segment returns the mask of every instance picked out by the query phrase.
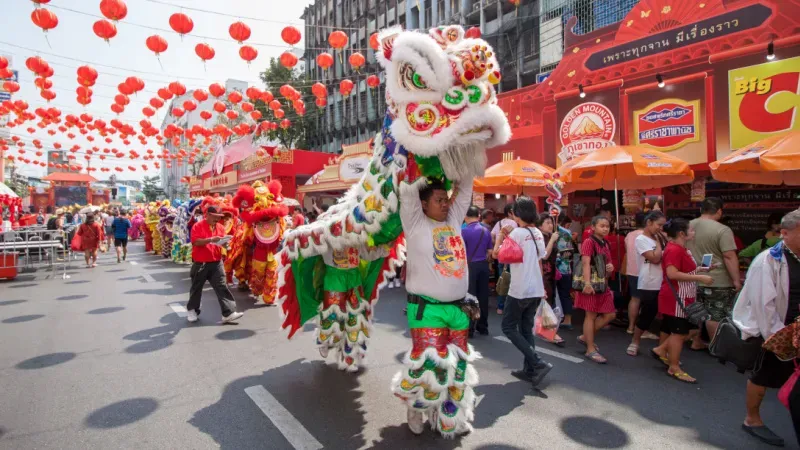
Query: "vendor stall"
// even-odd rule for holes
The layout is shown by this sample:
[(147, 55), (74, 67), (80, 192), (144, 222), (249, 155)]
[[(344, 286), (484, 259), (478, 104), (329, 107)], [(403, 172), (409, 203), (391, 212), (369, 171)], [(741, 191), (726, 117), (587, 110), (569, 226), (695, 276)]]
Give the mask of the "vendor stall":
[(364, 172), (368, 168), (372, 153), (369, 140), (361, 143), (342, 146), (342, 154), (329, 160), (322, 170), (309, 179), (307, 183), (297, 188), (298, 198), (308, 210), (311, 205), (311, 198), (319, 199), (318, 204), (332, 204), (353, 184), (359, 180)]

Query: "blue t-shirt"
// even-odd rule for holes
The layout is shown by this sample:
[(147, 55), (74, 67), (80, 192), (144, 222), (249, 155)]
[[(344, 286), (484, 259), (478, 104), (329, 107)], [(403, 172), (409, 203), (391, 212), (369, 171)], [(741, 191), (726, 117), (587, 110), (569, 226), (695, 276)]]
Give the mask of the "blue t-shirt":
[(112, 227), (114, 231), (114, 238), (121, 239), (128, 238), (128, 231), (132, 226), (130, 220), (125, 218), (118, 217), (113, 220)]

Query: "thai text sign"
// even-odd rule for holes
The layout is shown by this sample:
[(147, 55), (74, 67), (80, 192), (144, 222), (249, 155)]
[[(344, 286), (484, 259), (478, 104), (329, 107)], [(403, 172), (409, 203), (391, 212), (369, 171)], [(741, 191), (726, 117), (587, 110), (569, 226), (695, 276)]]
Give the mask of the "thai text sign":
[[(771, 15), (772, 11), (769, 7), (759, 4), (754, 4), (749, 6), (700, 21), (675, 28), (664, 32), (652, 34), (642, 38), (594, 53), (587, 60), (585, 64), (587, 68), (592, 71), (601, 69), (618, 64), (676, 49), (757, 27), (764, 23)], [(634, 20), (620, 23), (620, 29), (637, 25)], [(668, 20), (669, 16), (663, 19)]]
[(730, 70), (728, 76), (729, 101), (730, 145), (732, 149), (737, 149), (774, 134), (794, 130), (800, 130), (800, 121), (797, 116), (800, 108), (800, 56), (762, 64)]
[(687, 101), (675, 98), (670, 98), (657, 101), (648, 105), (644, 109), (634, 111), (634, 144), (643, 145), (661, 151), (671, 151), (679, 148), (690, 142), (698, 142), (700, 138), (700, 110), (699, 101)]
[(217, 189), (235, 185), (238, 181), (236, 172), (228, 172), (220, 175), (208, 178), (204, 180), (203, 187), (207, 190)]

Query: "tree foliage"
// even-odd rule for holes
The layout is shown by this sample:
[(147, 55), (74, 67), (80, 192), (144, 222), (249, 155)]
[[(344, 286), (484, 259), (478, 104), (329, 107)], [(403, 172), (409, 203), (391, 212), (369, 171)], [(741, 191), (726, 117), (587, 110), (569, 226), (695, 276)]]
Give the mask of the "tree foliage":
[(143, 187), (142, 192), (148, 202), (157, 200), (158, 195), (161, 190), (159, 187), (160, 182), (160, 178), (159, 174), (154, 176), (143, 176), (142, 183)]

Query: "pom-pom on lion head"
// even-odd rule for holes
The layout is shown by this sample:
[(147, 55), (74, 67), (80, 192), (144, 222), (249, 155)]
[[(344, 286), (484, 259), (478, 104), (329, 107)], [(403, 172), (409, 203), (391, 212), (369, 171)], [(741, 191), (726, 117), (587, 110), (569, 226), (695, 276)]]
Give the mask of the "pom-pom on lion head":
[(246, 184), (242, 184), (238, 189), (232, 201), (233, 207), (237, 208), (246, 209), (254, 206), (256, 194), (255, 189), (251, 186)]

